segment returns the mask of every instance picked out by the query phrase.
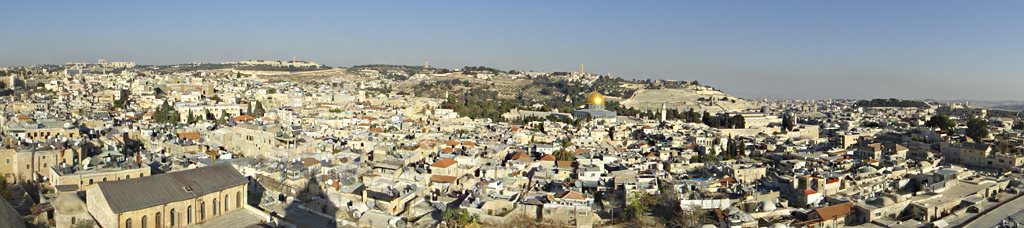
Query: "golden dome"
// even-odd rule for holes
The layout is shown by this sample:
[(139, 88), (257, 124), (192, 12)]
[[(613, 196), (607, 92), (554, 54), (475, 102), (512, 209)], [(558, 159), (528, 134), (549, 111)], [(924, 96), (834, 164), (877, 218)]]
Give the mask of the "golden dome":
[(586, 104), (597, 105), (604, 105), (605, 103), (604, 97), (599, 93), (595, 91), (590, 93), (589, 94), (586, 100)]

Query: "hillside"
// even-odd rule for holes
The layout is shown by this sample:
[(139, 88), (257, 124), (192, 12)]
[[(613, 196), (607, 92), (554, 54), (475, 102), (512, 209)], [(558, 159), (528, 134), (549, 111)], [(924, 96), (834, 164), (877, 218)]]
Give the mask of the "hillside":
[(659, 110), (664, 102), (668, 109), (674, 109), (682, 111), (693, 109), (698, 112), (709, 111), (707, 112), (716, 113), (730, 111), (740, 111), (750, 109), (758, 109), (760, 106), (757, 102), (735, 97), (720, 91), (701, 86), (693, 86), (685, 88), (647, 89), (639, 90), (630, 98), (623, 101), (622, 106), (633, 108), (640, 110)]

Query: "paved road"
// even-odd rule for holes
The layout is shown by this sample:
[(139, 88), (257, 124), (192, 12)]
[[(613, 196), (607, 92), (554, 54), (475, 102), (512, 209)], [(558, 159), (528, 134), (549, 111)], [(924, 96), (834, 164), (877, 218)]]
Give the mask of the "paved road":
[(1011, 215), (1015, 214), (1019, 212), (1024, 211), (1024, 197), (1020, 197), (1013, 200), (979, 217), (972, 222), (968, 224), (962, 224), (966, 227), (989, 228), (994, 227), (1000, 223), (1004, 219)]

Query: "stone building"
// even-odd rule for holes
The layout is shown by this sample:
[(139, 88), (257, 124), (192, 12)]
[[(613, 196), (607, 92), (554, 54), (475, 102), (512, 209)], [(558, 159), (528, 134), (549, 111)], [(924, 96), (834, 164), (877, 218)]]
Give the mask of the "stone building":
[(247, 179), (228, 163), (168, 173), (159, 175), (98, 183), (87, 188), (87, 199), (89, 211), (102, 227), (182, 227), (200, 223), (236, 209), (243, 208), (247, 195)]

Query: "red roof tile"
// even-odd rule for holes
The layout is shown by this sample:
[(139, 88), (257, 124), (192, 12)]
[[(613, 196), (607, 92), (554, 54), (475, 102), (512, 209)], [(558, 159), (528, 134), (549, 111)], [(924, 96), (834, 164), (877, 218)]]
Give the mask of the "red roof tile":
[(457, 163), (458, 162), (454, 160), (449, 158), (445, 158), (445, 159), (440, 160), (430, 165), (433, 167), (447, 168), (448, 167)]

